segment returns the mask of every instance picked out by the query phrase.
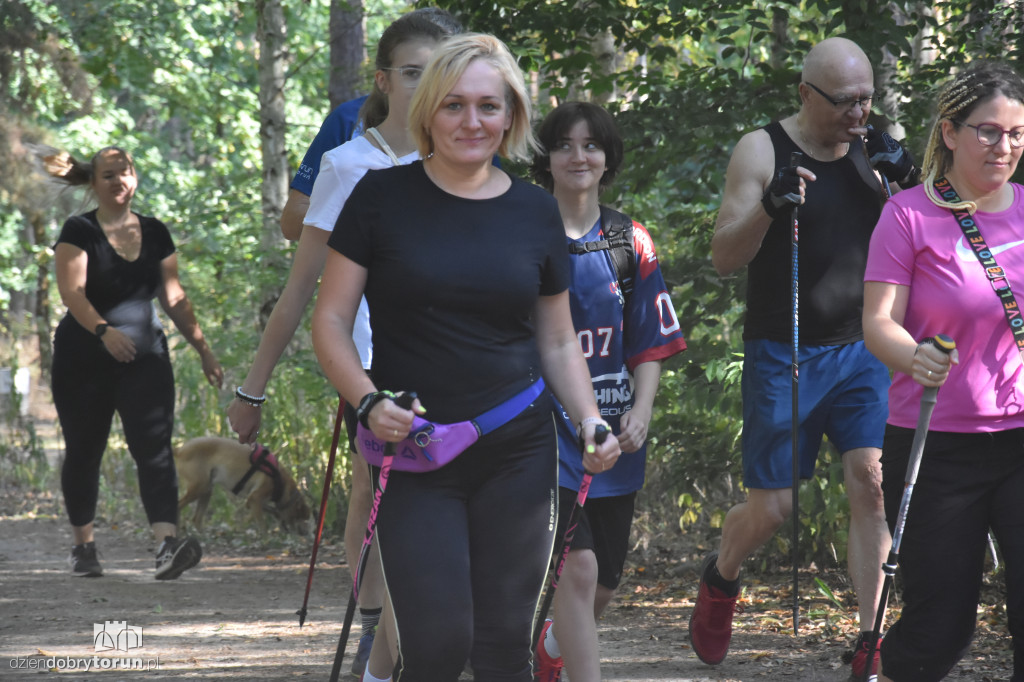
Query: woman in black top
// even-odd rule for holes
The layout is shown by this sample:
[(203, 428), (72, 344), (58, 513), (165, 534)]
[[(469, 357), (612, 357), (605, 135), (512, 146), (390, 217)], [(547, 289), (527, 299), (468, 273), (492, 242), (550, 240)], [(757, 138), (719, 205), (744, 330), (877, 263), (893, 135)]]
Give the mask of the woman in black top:
[(99, 488), (100, 464), (115, 411), (119, 414), (129, 449), (137, 467), (141, 497), (157, 543), (156, 579), (174, 579), (199, 562), (203, 550), (194, 538), (176, 538), (178, 488), (171, 441), (175, 392), (167, 342), (151, 300), (157, 297), (166, 313), (201, 357), (204, 374), (213, 386), (221, 386), (222, 369), (203, 337), (190, 302), (179, 281), (175, 246), (164, 223), (130, 211), (138, 179), (129, 153), (110, 146), (98, 152), (88, 164), (62, 154), (46, 158), (48, 173), (69, 185), (89, 185), (99, 205), (92, 211), (66, 220), (55, 248), (57, 285), (68, 311), (55, 332), (52, 374), (53, 397), (67, 445), (62, 474), (62, 487), (74, 540), (70, 561), (73, 575), (91, 577), (103, 575), (95, 548), (93, 524)]
[[(424, 72), (410, 110), (410, 126), (425, 161), (367, 173), (348, 199), (327, 245), (331, 247), (313, 321), (314, 345), (325, 372), (345, 399), (361, 406), (362, 421), (379, 440), (397, 443), (409, 436), (414, 413), (441, 424), (465, 421), (547, 382), (580, 428), (586, 446), (585, 465), (595, 473), (611, 467), (620, 452), (614, 435), (598, 446), (592, 437), (601, 420), (570, 315), (568, 258), (557, 202), (545, 191), (508, 175), (490, 162), (494, 154), (526, 158), (531, 141), (529, 102), (521, 72), (505, 46), (492, 36), (470, 34), (449, 38), (439, 46)], [(398, 681), (456, 681), (469, 657), (476, 681), (529, 681), (531, 623), (550, 556), (557, 501), (557, 452), (551, 398), (543, 392), (502, 426), (484, 435), (445, 467), (421, 473), (391, 470), (377, 520), (382, 563), (397, 622), (401, 658)], [(353, 318), (364, 289), (374, 331), (373, 381), (363, 372), (351, 338)], [(381, 389), (418, 392), (413, 410), (405, 410), (377, 393)]]

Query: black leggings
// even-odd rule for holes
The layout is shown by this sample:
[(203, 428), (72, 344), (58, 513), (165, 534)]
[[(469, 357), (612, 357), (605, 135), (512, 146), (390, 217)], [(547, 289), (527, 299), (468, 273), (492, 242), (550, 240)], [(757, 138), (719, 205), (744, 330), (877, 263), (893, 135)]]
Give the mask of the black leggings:
[[(1008, 621), (1014, 649), (1014, 681), (1024, 679), (1024, 507), (1019, 499), (1024, 485), (1024, 429), (975, 434), (929, 432), (916, 484), (910, 500), (899, 559), (904, 585), (902, 615), (885, 636), (881, 651), (883, 673), (897, 682), (927, 682), (943, 679), (969, 649), (977, 619), (977, 609), (986, 551), (987, 531), (991, 528), (1004, 559)], [(913, 430), (887, 426), (882, 461), (886, 516), (892, 531), (902, 496)]]
[(100, 466), (115, 412), (119, 414), (129, 450), (136, 464), (141, 498), (150, 524), (161, 522), (177, 524), (178, 485), (171, 441), (175, 391), (172, 368), (163, 338), (163, 353), (141, 355), (129, 363), (119, 363), (101, 346), (97, 346), (95, 337), (59, 333), (55, 336), (52, 372), (52, 393), (66, 444), (66, 454), (61, 474), (62, 488), (69, 521), (74, 526), (82, 526), (94, 521), (99, 488)]
[(455, 682), (469, 659), (477, 682), (531, 682), (531, 628), (552, 547), (557, 510), (557, 450), (550, 398), (540, 400), (511, 422), (484, 437), (441, 470), (420, 474), (392, 471), (381, 503), (378, 521), (378, 537), (386, 583), (396, 615), (400, 656), (396, 682)]

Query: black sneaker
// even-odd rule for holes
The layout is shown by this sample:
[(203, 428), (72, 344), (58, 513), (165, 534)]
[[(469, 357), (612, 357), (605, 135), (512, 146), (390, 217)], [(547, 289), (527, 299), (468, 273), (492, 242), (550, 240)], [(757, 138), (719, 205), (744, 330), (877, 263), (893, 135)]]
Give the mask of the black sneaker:
[(202, 557), (202, 549), (198, 541), (191, 537), (181, 539), (167, 535), (157, 552), (155, 579), (160, 580), (172, 580), (177, 578), (185, 571), (197, 565)]
[(98, 559), (98, 552), (94, 542), (91, 541), (86, 543), (73, 546), (69, 560), (72, 575), (78, 577), (99, 577), (103, 575), (102, 567)]

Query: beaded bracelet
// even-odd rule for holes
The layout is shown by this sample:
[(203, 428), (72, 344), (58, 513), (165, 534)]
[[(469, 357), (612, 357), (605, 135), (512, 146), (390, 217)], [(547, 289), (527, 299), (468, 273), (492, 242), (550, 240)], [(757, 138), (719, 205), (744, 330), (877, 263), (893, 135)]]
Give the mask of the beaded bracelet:
[(584, 427), (589, 424), (597, 424), (604, 425), (607, 429), (608, 426), (604, 419), (599, 417), (586, 417), (578, 424), (576, 429), (578, 437), (582, 437)]
[(235, 393), (236, 397), (241, 401), (253, 407), (261, 407), (266, 401), (266, 395), (256, 396), (250, 395), (244, 392), (241, 387), (237, 387)]

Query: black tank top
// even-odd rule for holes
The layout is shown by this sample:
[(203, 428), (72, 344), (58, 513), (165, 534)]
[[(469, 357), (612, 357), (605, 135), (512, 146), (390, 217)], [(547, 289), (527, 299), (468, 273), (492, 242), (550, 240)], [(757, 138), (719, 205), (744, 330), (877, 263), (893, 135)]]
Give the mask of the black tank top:
[[(799, 267), (799, 340), (801, 345), (837, 345), (862, 340), (863, 279), (870, 237), (880, 214), (879, 194), (860, 178), (849, 155), (862, 152), (852, 143), (846, 157), (830, 162), (816, 161), (804, 152), (803, 166), (814, 172), (818, 180), (808, 183), (804, 204), (799, 207), (798, 263)], [(748, 267), (744, 340), (762, 339), (791, 342), (793, 329), (790, 217), (788, 213), (772, 222), (759, 251)], [(791, 152), (801, 151), (777, 121), (764, 127), (773, 144), (776, 168), (788, 166)]]

